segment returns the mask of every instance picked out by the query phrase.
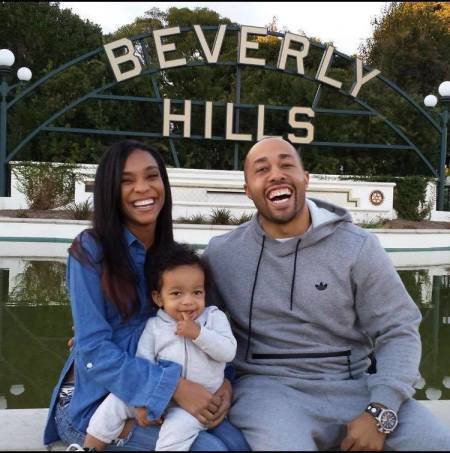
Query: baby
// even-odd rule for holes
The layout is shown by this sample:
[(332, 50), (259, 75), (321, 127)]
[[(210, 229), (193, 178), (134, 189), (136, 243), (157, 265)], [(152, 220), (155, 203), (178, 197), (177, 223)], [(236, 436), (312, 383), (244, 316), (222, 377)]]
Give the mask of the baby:
[[(155, 317), (149, 319), (139, 341), (136, 356), (155, 362), (161, 359), (179, 363), (182, 367), (182, 377), (202, 385), (211, 393), (215, 393), (223, 383), (225, 364), (233, 360), (236, 352), (236, 341), (233, 335), (226, 315), (215, 306), (205, 307), (205, 291), (207, 270), (203, 262), (194, 251), (185, 245), (176, 243), (155, 259), (150, 269), (150, 283), (153, 301), (160, 307)], [(84, 445), (84, 450), (91, 449), (100, 450), (120, 436), (127, 418), (147, 419), (147, 408), (131, 408), (114, 395), (110, 393), (98, 408), (90, 420)], [(172, 401), (167, 408), (156, 445), (156, 451), (188, 451), (201, 430), (208, 429), (193, 416)]]

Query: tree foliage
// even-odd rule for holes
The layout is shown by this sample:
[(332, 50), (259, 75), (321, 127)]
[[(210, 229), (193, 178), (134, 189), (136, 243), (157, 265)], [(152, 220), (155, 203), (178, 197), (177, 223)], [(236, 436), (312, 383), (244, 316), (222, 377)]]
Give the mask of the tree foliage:
[[(391, 2), (382, 12), (380, 16), (373, 21), (374, 30), (373, 35), (361, 48), (362, 55), (372, 67), (380, 69), (385, 77), (391, 80), (412, 97), (419, 104), (423, 106), (423, 99), (427, 94), (436, 93), (440, 83), (448, 78), (450, 70), (450, 4), (446, 2)], [(437, 169), (439, 160), (439, 135), (423, 117), (410, 109), (406, 102), (392, 92), (381, 92), (375, 83), (367, 87), (367, 99), (374, 105), (379, 106), (383, 113), (401, 127), (402, 131), (417, 145)], [(392, 170), (400, 169), (400, 175), (417, 174), (430, 175), (430, 171), (417, 156), (409, 153), (398, 153), (392, 161)], [(384, 174), (397, 172), (388, 170)]]
[(435, 91), (441, 82), (448, 79), (450, 68), (450, 2), (392, 2), (385, 9), (380, 17), (374, 19), (373, 24), (374, 28), (373, 35), (361, 49), (363, 55), (369, 64), (382, 70), (385, 75), (407, 91), (422, 101), (424, 95)]
[[(0, 2), (0, 15), (2, 22), (0, 29), (0, 42), (2, 48), (8, 48), (13, 51), (16, 57), (15, 67), (26, 66), (32, 70), (34, 83), (49, 72), (77, 57), (102, 45), (102, 34), (100, 26), (82, 19), (68, 9), (61, 9), (58, 2), (26, 2), (22, 3), (8, 2)], [(84, 94), (102, 78), (106, 67), (101, 61), (91, 61), (87, 64), (75, 66), (54, 77), (10, 109), (8, 119), (8, 148), (10, 152), (33, 130), (66, 105)], [(96, 139), (90, 136), (39, 133), (38, 138), (32, 141), (18, 153), (17, 159), (22, 160), (55, 161), (92, 161), (93, 157), (98, 159), (98, 154), (90, 155), (84, 151), (96, 147)], [(50, 124), (78, 127), (88, 124), (94, 127), (102, 115), (102, 108), (98, 105), (87, 105), (62, 117), (59, 123)], [(25, 85), (18, 90), (25, 89)]]
[(10, 49), (16, 55), (16, 65), (31, 67), (36, 80), (51, 70), (82, 54), (94, 49), (102, 43), (101, 27), (87, 20), (83, 20), (68, 9), (61, 9), (58, 2), (0, 2), (0, 18), (1, 16), (0, 39), (1, 47)]
[[(83, 20), (57, 3), (29, 2), (24, 4), (0, 3), (3, 27), (0, 31), (0, 42), (17, 54), (19, 64), (31, 67), (35, 80), (70, 60), (113, 40), (149, 33), (149, 37), (141, 39), (137, 52), (147, 68), (157, 67), (156, 52), (151, 31), (162, 27), (202, 25), (237, 24), (207, 8), (168, 8), (165, 12), (155, 7), (113, 33), (103, 36), (99, 26)], [(437, 85), (449, 74), (449, 3), (439, 2), (394, 3), (388, 6), (374, 22), (373, 36), (360, 50), (366, 60), (420, 102), (426, 93), (436, 91)], [(236, 102), (237, 69), (235, 65), (226, 64), (237, 60), (237, 32), (227, 32), (218, 64), (168, 69), (128, 80), (111, 87), (104, 94), (222, 102), (213, 109), (213, 135), (225, 135), (225, 102)], [(287, 61), (287, 73), (275, 70), (281, 42), (281, 38), (272, 36), (252, 38), (259, 42), (258, 58), (264, 58), (274, 70), (241, 66), (241, 103), (283, 106), (311, 106), (317, 94), (318, 85), (307, 78), (314, 79), (323, 53), (319, 39), (311, 39), (310, 53), (304, 62), (306, 79), (294, 74), (294, 58)], [(111, 82), (113, 78), (106, 57), (102, 54), (72, 67), (49, 80), (10, 111), (8, 150), (12, 149), (31, 131), (70, 103)], [(311, 172), (319, 173), (375, 175), (380, 174), (431, 174), (423, 162), (411, 151), (376, 151), (368, 149), (334, 149), (306, 145), (301, 151), (306, 165)], [(89, 99), (52, 121), (49, 126), (132, 131), (151, 133), (162, 131), (162, 106), (147, 102)], [(358, 98), (366, 102), (399, 127), (433, 162), (437, 161), (438, 140), (417, 112), (378, 79), (363, 86)], [(106, 144), (121, 138), (116, 136), (64, 134), (42, 132), (18, 153), (18, 159), (96, 163)], [(403, 140), (379, 117), (317, 114), (314, 120), (317, 142), (403, 144)], [(233, 169), (235, 144), (226, 141), (177, 139), (173, 141), (183, 167)], [(190, 63), (202, 63), (204, 56), (194, 32), (169, 37), (177, 49), (170, 58), (185, 58)], [(318, 108), (361, 109), (357, 101), (329, 87), (323, 86)], [(266, 111), (265, 134), (280, 135), (290, 132), (286, 110)], [(354, 80), (353, 63), (337, 55), (327, 75), (343, 82), (347, 90)], [(256, 136), (256, 109), (242, 109), (240, 115), (240, 131)], [(204, 106), (192, 104), (192, 135), (204, 135)], [(168, 139), (143, 139), (158, 146), (169, 164), (175, 165)], [(240, 166), (250, 144), (241, 142), (238, 146)], [(206, 40), (212, 45), (216, 31), (205, 31)], [(275, 17), (267, 28), (272, 32), (279, 31)], [(175, 123), (174, 133), (182, 136), (182, 125)], [(174, 104), (173, 112), (181, 111), (182, 106)]]

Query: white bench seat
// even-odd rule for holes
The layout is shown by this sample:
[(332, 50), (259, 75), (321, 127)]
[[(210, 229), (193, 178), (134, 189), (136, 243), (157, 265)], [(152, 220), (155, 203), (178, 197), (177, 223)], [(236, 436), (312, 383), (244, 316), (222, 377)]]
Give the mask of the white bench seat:
[[(42, 442), (42, 437), (48, 411), (48, 409), (9, 409), (5, 410), (0, 410), (0, 451), (56, 451), (65, 450), (65, 446), (59, 442), (47, 447)], [(450, 427), (450, 400), (444, 400), (440, 401), (420, 401), (440, 419)]]

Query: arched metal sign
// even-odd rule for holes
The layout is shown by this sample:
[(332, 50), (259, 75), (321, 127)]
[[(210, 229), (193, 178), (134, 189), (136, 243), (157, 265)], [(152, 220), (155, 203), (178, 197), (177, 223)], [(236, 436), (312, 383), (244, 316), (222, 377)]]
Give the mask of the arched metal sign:
[[(339, 52), (331, 45), (326, 46), (297, 34), (276, 32), (260, 27), (222, 25), (218, 26), (205, 26), (195, 25), (191, 27), (177, 27), (165, 28), (129, 38), (123, 38), (96, 49), (52, 71), (12, 99), (7, 99), (8, 91), (5, 84), (1, 84), (0, 153), (0, 196), (4, 195), (6, 166), (23, 148), (41, 132), (94, 134), (136, 137), (168, 138), (174, 164), (179, 167), (180, 163), (174, 139), (228, 140), (235, 143), (234, 168), (238, 168), (238, 142), (254, 142), (265, 136), (265, 114), (269, 111), (286, 111), (286, 129), (292, 131), (285, 134), (292, 142), (308, 146), (354, 149), (405, 150), (415, 152), (428, 168), (433, 176), (439, 179), (438, 197), (440, 210), (442, 206), (445, 178), (445, 149), (441, 149), (440, 165), (433, 165), (420, 148), (400, 127), (358, 96), (362, 88), (376, 79), (402, 99), (439, 133), (443, 134), (441, 127), (422, 107), (390, 80), (386, 79), (377, 69), (371, 69), (364, 65), (361, 59), (348, 56)], [(76, 65), (102, 55), (107, 58), (114, 76), (113, 80), (85, 94), (54, 113), (26, 136), (12, 149), (8, 149), (6, 137), (6, 119), (7, 111), (50, 79)], [(91, 99), (145, 102), (158, 105), (162, 118), (162, 129), (158, 132), (113, 129), (115, 130), (64, 127), (54, 126), (56, 119)], [(220, 65), (236, 67), (236, 88), (234, 102), (211, 100), (162, 99), (155, 76), (165, 71), (185, 67), (196, 68), (207, 65)], [(241, 103), (241, 72), (246, 65), (284, 73), (294, 77), (305, 79), (318, 85), (311, 105), (270, 105)], [(314, 121), (318, 116), (331, 114), (352, 117), (376, 117), (395, 134), (400, 143), (359, 143), (315, 140)], [(154, 96), (127, 96), (107, 94), (110, 89), (127, 80), (144, 75), (150, 78)], [(194, 61), (173, 57), (176, 43), (167, 41), (184, 33), (195, 33), (202, 56)], [(324, 87), (330, 87), (360, 107), (355, 109), (327, 108), (319, 106)], [(276, 65), (270, 65), (258, 53), (259, 44), (255, 37), (279, 37), (280, 46)], [(354, 64), (353, 79), (350, 84), (329, 75), (329, 71), (337, 57)], [(237, 58), (233, 61), (219, 60), (226, 33), (238, 33)], [(256, 135), (240, 129), (240, 113), (246, 109), (256, 110)], [(203, 105), (204, 125), (202, 134), (193, 134), (191, 128), (192, 105)], [(313, 47), (321, 50), (322, 56), (313, 77), (305, 73), (305, 64)], [(217, 135), (212, 127), (214, 114), (217, 108), (225, 109), (225, 122), (224, 135)], [(183, 124), (183, 134), (173, 134), (173, 123)], [(209, 45), (204, 32), (215, 32), (214, 45)], [(173, 106), (183, 104), (183, 112), (173, 113)], [(156, 55), (149, 55), (149, 40)]]

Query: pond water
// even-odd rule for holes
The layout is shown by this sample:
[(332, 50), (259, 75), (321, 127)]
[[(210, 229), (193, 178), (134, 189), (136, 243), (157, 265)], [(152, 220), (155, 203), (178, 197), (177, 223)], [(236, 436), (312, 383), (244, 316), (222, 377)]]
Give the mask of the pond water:
[[(0, 258), (0, 409), (33, 408), (48, 407), (50, 395), (58, 375), (68, 353), (66, 343), (71, 334), (72, 323), (69, 303), (65, 290), (64, 282), (66, 265), (64, 259), (43, 260), (20, 258)], [(416, 399), (450, 399), (450, 264), (446, 266), (432, 267), (417, 269), (396, 269), (422, 313), (423, 319), (420, 329), (423, 346), (422, 359), (420, 369), (423, 378), (417, 387)]]

